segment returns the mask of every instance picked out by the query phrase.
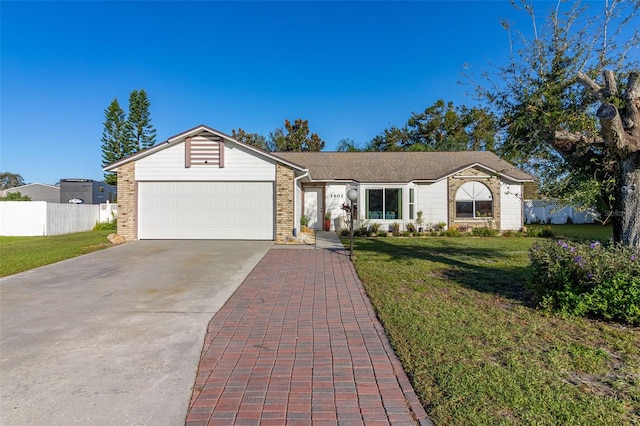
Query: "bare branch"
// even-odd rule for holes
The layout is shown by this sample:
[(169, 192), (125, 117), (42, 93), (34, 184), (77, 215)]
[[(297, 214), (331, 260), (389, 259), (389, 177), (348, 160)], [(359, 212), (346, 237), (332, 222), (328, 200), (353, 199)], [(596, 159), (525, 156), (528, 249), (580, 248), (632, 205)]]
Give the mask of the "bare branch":
[(578, 82), (584, 86), (588, 91), (598, 98), (601, 102), (606, 102), (606, 97), (603, 92), (603, 89), (597, 84), (587, 75), (583, 72), (579, 71), (576, 78)]
[(600, 121), (605, 142), (610, 148), (620, 156), (624, 157), (630, 153), (636, 152), (640, 151), (640, 138), (625, 132), (622, 120), (617, 109), (614, 105), (607, 103), (603, 103), (598, 110), (596, 114)]
[(603, 75), (605, 82), (605, 91), (606, 89), (605, 95), (608, 97), (615, 96), (617, 93), (617, 85), (614, 73), (610, 70), (604, 70)]
[(628, 82), (625, 97), (629, 101), (640, 98), (640, 73), (635, 71), (629, 74)]
[(596, 145), (604, 144), (604, 140), (601, 136), (587, 134), (575, 133), (564, 130), (560, 130), (555, 132), (555, 139), (557, 140), (564, 141), (577, 144)]
[(565, 160), (570, 161), (573, 159), (582, 157), (589, 151), (589, 147), (595, 145), (601, 145), (606, 142), (601, 137), (594, 135), (575, 133), (564, 130), (555, 131), (553, 145), (555, 149)]

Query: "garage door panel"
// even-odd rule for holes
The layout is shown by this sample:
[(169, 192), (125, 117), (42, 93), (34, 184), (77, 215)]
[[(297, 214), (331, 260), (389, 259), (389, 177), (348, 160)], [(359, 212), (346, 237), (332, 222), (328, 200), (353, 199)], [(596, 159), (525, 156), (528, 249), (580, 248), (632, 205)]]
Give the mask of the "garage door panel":
[(139, 225), (138, 234), (140, 239), (248, 239), (273, 240), (274, 233), (273, 182), (140, 182), (139, 187), (139, 204), (138, 209)]

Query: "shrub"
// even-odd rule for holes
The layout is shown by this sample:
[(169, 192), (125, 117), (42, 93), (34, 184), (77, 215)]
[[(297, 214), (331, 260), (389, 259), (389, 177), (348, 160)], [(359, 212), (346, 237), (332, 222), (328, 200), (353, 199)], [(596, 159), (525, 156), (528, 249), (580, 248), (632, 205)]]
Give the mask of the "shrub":
[(526, 236), (529, 237), (551, 238), (554, 238), (555, 236), (553, 232), (549, 227), (545, 228), (532, 228), (530, 227), (526, 229)]
[(392, 234), (397, 237), (400, 236), (400, 224), (396, 222), (391, 225)]
[(380, 223), (372, 223), (370, 226), (371, 232), (375, 234), (377, 234), (379, 231), (380, 227)]
[(387, 231), (382, 230), (377, 232), (377, 236), (382, 237), (387, 237), (388, 235)]
[(577, 315), (624, 322), (636, 325), (640, 325), (640, 254), (635, 248), (619, 245), (606, 246), (598, 242), (579, 243), (560, 240), (556, 242), (546, 241), (535, 244), (529, 252), (531, 263), (529, 270), (527, 285), (536, 300), (545, 308), (569, 315)]
[(404, 231), (403, 233), (402, 231), (402, 236), (405, 237), (409, 237), (413, 234), (412, 233), (408, 231)]
[(300, 219), (300, 223), (301, 229), (306, 228), (308, 225), (308, 217), (304, 215), (302, 215)]
[(460, 237), (461, 235), (460, 230), (456, 227), (451, 227), (451, 228), (447, 230), (442, 232), (442, 235), (448, 237)]
[(498, 231), (494, 229), (486, 227), (481, 227), (479, 228), (473, 228), (472, 230), (472, 234), (473, 236), (484, 237), (494, 237), (498, 235)]
[[(359, 236), (369, 237), (371, 234), (372, 233), (368, 226), (363, 226), (359, 228)], [(354, 231), (355, 233), (355, 230)]]
[(116, 219), (108, 222), (97, 222), (95, 226), (93, 228), (94, 231), (99, 230), (117, 230), (117, 223)]
[(500, 234), (501, 236), (506, 237), (522, 237), (526, 235), (522, 232), (520, 231), (508, 230), (506, 231), (502, 231)]
[(421, 236), (421, 233), (417, 231), (415, 231), (411, 234), (415, 237), (417, 237)]
[(408, 223), (406, 227), (407, 231), (411, 233), (415, 232), (416, 231), (416, 227), (415, 224), (411, 223)]

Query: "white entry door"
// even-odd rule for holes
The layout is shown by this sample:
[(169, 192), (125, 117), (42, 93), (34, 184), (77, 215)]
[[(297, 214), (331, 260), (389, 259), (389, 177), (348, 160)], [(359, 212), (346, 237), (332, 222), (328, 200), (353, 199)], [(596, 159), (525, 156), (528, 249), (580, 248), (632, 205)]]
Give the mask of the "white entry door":
[(308, 219), (308, 228), (320, 230), (323, 228), (323, 215), (324, 205), (322, 196), (323, 192), (323, 188), (317, 187), (304, 188), (304, 214)]

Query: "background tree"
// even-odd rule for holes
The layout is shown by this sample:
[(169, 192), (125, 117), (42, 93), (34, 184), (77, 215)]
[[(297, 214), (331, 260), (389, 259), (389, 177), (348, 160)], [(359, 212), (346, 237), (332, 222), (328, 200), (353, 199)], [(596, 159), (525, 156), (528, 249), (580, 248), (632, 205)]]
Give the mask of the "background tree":
[(130, 93), (129, 102), (129, 112), (127, 122), (131, 133), (133, 152), (137, 152), (150, 147), (154, 145), (156, 141), (156, 131), (151, 122), (150, 113), (149, 109), (151, 105), (146, 92), (143, 88), (141, 91), (134, 90)]
[(465, 106), (455, 107), (453, 103), (439, 100), (420, 113), (413, 113), (406, 123), (402, 128), (392, 127), (372, 139), (371, 145), (374, 150), (385, 151), (411, 150), (416, 151), (451, 151), (474, 150), (493, 150), (497, 129), (496, 119), (488, 110), (477, 107), (469, 108)]
[(232, 137), (237, 140), (243, 143), (256, 147), (265, 151), (272, 151), (273, 149), (269, 144), (266, 137), (262, 135), (255, 133), (249, 133), (245, 132), (242, 128), (236, 129), (238, 130), (232, 129)]
[[(110, 105), (104, 111), (105, 116), (103, 133), (101, 138), (102, 144), (102, 165), (105, 166), (121, 159), (133, 153), (131, 130), (125, 117), (125, 113), (119, 104), (117, 98), (114, 98)], [(104, 174), (105, 182), (113, 185), (117, 184), (117, 173), (109, 172)]]
[(354, 140), (350, 138), (342, 138), (338, 143), (336, 149), (337, 152), (358, 152), (366, 150), (366, 149), (362, 147)]
[(319, 137), (317, 133), (310, 133), (308, 121), (301, 119), (295, 119), (293, 123), (286, 119), (284, 120), (284, 129), (280, 128), (270, 133), (270, 142), (275, 151), (320, 151), (324, 148), (325, 142)]
[(4, 197), (0, 197), (0, 201), (31, 201), (31, 197), (27, 195), (23, 195), (18, 191), (14, 192), (11, 192), (5, 196)]
[[(483, 85), (477, 87), (478, 95), (499, 113), (502, 132), (498, 152), (504, 157), (528, 170), (538, 177), (542, 193), (548, 197), (558, 199), (578, 207), (598, 206), (605, 219), (611, 218), (614, 225), (614, 240), (636, 245), (640, 244), (638, 230), (630, 230), (633, 221), (628, 220), (628, 196), (622, 193), (623, 184), (631, 179), (622, 175), (623, 168), (627, 174), (638, 164), (633, 140), (639, 121), (629, 120), (637, 103), (633, 79), (626, 79), (638, 64), (628, 59), (629, 49), (638, 49), (638, 2), (616, 1), (583, 5), (579, 2), (568, 3), (560, 2), (547, 12), (546, 23), (541, 26), (531, 3), (524, 0), (517, 7), (527, 14), (532, 24), (531, 37), (526, 37), (524, 32), (517, 32), (509, 22), (502, 22), (510, 37), (511, 60), (494, 74), (488, 75)], [(613, 106), (618, 117), (627, 117), (627, 125), (618, 126), (616, 133), (608, 130), (611, 124), (596, 117), (598, 99), (593, 94), (600, 93), (600, 101)], [(605, 69), (610, 69), (604, 90), (592, 80)], [(616, 81), (629, 81), (626, 91), (616, 85)], [(626, 141), (623, 147), (615, 147), (614, 138)], [(590, 7), (599, 7), (601, 13), (592, 13)], [(621, 45), (614, 41), (626, 34)]]
[(0, 175), (0, 190), (8, 189), (11, 188), (24, 185), (25, 184), (24, 180), (21, 175), (8, 172), (2, 172)]
[[(104, 111), (105, 117), (102, 139), (102, 166), (107, 165), (154, 145), (156, 141), (156, 131), (151, 123), (150, 112), (150, 102), (146, 90), (132, 90), (129, 97), (129, 111), (128, 116), (120, 106), (116, 97)], [(105, 182), (113, 185), (117, 185), (117, 173), (110, 172), (104, 174)]]

